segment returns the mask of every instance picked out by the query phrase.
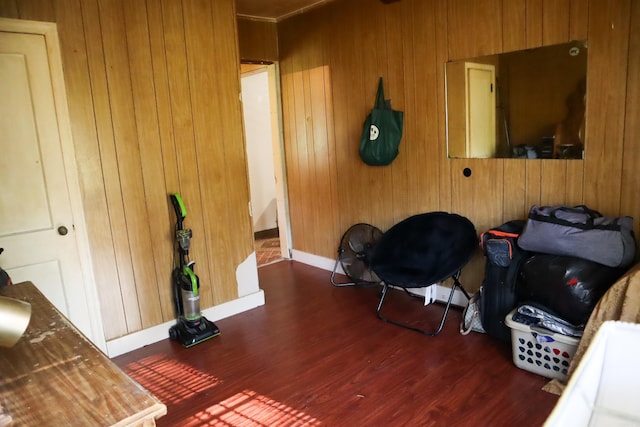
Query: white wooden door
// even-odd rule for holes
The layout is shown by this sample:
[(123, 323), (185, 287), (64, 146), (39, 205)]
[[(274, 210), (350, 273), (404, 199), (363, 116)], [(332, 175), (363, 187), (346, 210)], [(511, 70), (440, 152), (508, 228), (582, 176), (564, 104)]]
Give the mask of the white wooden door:
[(0, 126), (0, 247), (5, 248), (0, 258), (0, 265), (8, 271), (14, 283), (31, 280), (45, 296), (87, 336), (92, 339), (92, 315), (79, 254), (76, 225), (74, 221), (71, 197), (61, 142), (60, 121), (59, 106), (55, 99), (46, 41), (43, 35), (0, 31)]
[(490, 158), (495, 156), (496, 150), (495, 97), (495, 69), (493, 65), (469, 63), (465, 63), (467, 90), (467, 157), (474, 158)]

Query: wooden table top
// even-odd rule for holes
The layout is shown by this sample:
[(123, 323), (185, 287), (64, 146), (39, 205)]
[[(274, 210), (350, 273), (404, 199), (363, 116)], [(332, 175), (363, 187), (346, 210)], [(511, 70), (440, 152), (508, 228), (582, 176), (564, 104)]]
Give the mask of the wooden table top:
[(154, 426), (156, 418), (166, 414), (166, 406), (128, 376), (71, 324), (40, 292), (30, 281), (0, 288), (0, 295), (29, 302), (32, 306), (31, 321), (25, 333), (14, 347), (8, 348), (0, 347), (0, 404), (5, 414), (13, 418), (13, 426), (34, 426), (38, 425), (65, 426)]

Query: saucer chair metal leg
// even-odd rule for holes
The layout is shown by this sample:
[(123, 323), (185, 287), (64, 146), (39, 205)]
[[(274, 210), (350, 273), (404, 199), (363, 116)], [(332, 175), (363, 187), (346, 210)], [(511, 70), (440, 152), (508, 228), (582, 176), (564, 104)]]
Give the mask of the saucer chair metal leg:
[(377, 314), (378, 318), (386, 322), (430, 336), (434, 336), (440, 333), (444, 326), (448, 312), (450, 308), (456, 288), (460, 288), (467, 300), (471, 298), (459, 281), (460, 271), (458, 271), (453, 277), (453, 284), (440, 322), (438, 328), (432, 331), (415, 327), (408, 324), (389, 319), (381, 314), (381, 309), (388, 291), (389, 285), (385, 282), (382, 290), (379, 303), (377, 307)]
[(462, 292), (467, 300), (471, 300), (471, 297), (468, 292), (467, 292), (459, 281), (459, 277), (461, 273), (460, 269), (454, 276), (452, 276), (453, 281), (454, 281), (452, 289), (455, 289), (455, 287), (458, 287)]
[(339, 248), (338, 250), (338, 254), (330, 277), (330, 281), (332, 285), (338, 287), (348, 286), (352, 286), (356, 283), (350, 282), (336, 282), (335, 280), (335, 276), (338, 266), (342, 259), (342, 254), (344, 253), (344, 249), (343, 248)]

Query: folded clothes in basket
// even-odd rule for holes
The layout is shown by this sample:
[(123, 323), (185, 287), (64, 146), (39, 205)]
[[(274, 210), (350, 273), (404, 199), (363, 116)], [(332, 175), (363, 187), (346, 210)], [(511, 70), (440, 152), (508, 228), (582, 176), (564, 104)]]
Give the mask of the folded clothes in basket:
[(513, 317), (513, 320), (528, 325), (536, 326), (550, 330), (552, 332), (560, 333), (564, 335), (576, 337), (581, 337), (584, 329), (584, 325), (574, 325), (540, 308), (533, 305), (524, 304), (519, 306)]

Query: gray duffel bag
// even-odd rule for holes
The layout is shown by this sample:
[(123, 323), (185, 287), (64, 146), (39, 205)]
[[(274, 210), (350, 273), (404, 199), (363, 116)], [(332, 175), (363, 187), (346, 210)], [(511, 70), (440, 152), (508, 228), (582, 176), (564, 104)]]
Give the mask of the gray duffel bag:
[(574, 207), (560, 206), (541, 206), (533, 205), (530, 210), (527, 222), (523, 231), (518, 240), (518, 245), (524, 250), (555, 255), (562, 255), (573, 256), (596, 262), (611, 267), (626, 267), (634, 261), (636, 245), (633, 229), (633, 218), (628, 216), (613, 218), (603, 216), (598, 212), (583, 205)]

